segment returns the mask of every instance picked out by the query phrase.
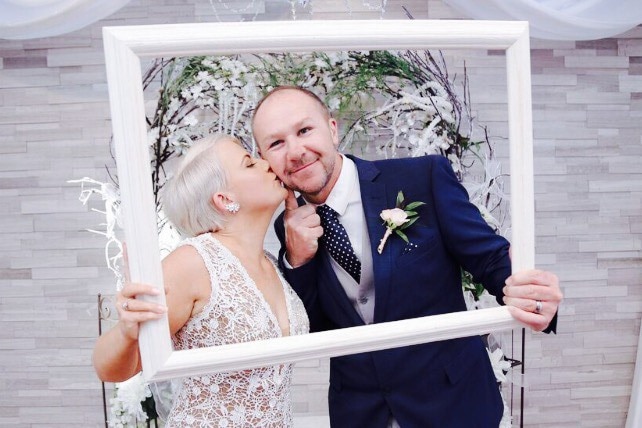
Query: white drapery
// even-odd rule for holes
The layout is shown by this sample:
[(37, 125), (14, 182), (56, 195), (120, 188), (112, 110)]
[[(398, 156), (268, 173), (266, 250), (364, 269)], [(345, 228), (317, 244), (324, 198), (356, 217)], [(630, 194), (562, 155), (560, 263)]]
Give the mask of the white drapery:
[(0, 38), (16, 40), (55, 36), (77, 30), (93, 23), (110, 15), (127, 4), (131, 0), (0, 0)]
[(535, 38), (555, 40), (592, 40), (616, 36), (642, 23), (642, 0), (444, 0), (444, 2), (467, 17), (475, 19), (498, 20), (512, 20), (529, 21), (530, 35)]

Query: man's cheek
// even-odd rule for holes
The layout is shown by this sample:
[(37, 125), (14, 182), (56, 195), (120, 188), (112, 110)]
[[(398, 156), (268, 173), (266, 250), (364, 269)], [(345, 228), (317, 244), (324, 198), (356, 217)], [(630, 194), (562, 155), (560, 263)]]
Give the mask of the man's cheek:
[(267, 160), (270, 167), (275, 174), (283, 181), (286, 177), (285, 168), (285, 164), (274, 159), (269, 158), (265, 160)]

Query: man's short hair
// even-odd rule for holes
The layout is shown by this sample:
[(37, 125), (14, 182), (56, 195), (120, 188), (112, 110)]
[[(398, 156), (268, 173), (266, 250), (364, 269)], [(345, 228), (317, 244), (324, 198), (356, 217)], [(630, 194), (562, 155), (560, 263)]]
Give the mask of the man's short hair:
[(254, 110), (252, 118), (252, 126), (256, 115), (263, 103), (270, 97), (274, 94), (283, 91), (288, 90), (292, 90), (300, 92), (312, 98), (322, 109), (328, 118), (332, 117), (330, 110), (320, 97), (310, 90), (299, 86), (291, 85), (284, 85), (276, 87), (263, 96), (263, 98), (259, 101)]

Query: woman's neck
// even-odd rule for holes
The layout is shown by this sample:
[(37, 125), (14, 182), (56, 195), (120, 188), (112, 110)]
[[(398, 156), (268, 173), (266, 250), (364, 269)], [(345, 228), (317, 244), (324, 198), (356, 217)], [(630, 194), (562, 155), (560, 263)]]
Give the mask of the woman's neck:
[(266, 221), (259, 221), (256, 219), (244, 219), (240, 217), (229, 222), (226, 226), (214, 232), (214, 236), (239, 258), (250, 260), (259, 261), (263, 259), (264, 255), (264, 240), (271, 218)]

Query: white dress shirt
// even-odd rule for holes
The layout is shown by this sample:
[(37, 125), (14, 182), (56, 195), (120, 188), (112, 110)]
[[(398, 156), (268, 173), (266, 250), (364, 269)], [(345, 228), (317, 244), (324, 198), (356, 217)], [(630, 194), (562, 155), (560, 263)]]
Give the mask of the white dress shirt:
[(356, 311), (366, 324), (371, 324), (373, 320), (375, 302), (373, 264), (369, 237), (361, 197), (357, 168), (353, 161), (342, 155), (343, 160), (340, 175), (331, 192), (326, 200), (326, 204), (337, 212), (339, 220), (346, 230), (356, 255), (361, 262), (361, 278), (359, 284), (331, 257), (333, 268), (348, 297)]

